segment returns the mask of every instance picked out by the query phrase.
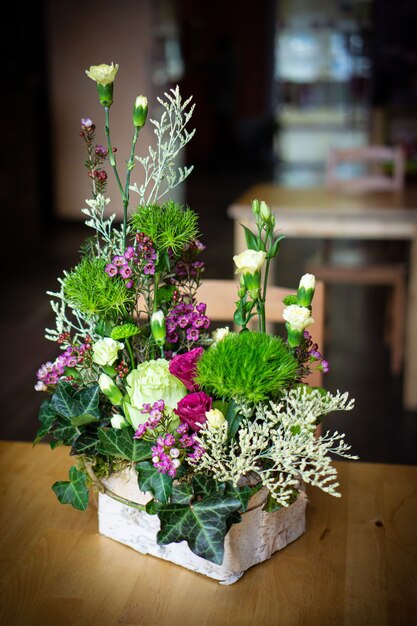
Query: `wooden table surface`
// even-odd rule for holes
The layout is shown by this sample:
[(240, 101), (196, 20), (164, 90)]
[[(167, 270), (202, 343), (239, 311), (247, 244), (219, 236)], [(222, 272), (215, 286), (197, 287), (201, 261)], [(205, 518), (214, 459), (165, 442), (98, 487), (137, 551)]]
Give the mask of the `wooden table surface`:
[(305, 188), (301, 189), (284, 187), (269, 183), (253, 185), (229, 207), (228, 214), (234, 221), (234, 249), (237, 254), (246, 248), (243, 229), (240, 224), (250, 227), (254, 225), (254, 220), (251, 210), (252, 199), (264, 200), (275, 212), (277, 228), (289, 237), (310, 238), (380, 240), (407, 240), (411, 242), (409, 258), (409, 278), (405, 340), (404, 385), (404, 408), (417, 411), (417, 200), (417, 187), (411, 187), (399, 192), (344, 193), (319, 188)]
[(299, 625), (312, 626), (412, 625), (417, 621), (417, 467), (345, 462), (337, 462), (343, 498), (335, 498), (310, 488), (306, 531), (303, 536), (267, 561), (249, 570), (237, 583), (228, 587), (172, 564), (139, 553), (97, 533), (97, 510), (93, 505), (84, 513), (58, 503), (50, 486), (57, 480), (65, 480), (71, 461), (66, 447), (51, 451), (46, 444), (38, 444), (0, 442), (1, 546), (0, 573), (0, 623), (5, 626), (59, 625), (90, 626), (100, 625), (185, 626)]

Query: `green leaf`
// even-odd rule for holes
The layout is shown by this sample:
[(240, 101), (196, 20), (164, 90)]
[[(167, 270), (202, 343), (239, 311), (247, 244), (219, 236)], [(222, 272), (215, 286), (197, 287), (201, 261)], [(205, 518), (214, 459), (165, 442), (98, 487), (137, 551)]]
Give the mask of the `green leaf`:
[(51, 432), (55, 440), (60, 441), (65, 445), (72, 445), (79, 434), (77, 430), (71, 423), (69, 420), (63, 417), (59, 416), (54, 423), (53, 429)]
[(99, 438), (98, 451), (102, 454), (108, 456), (112, 456), (136, 462), (151, 458), (151, 449), (153, 442), (133, 438), (134, 432), (131, 427), (122, 429), (104, 428), (98, 428), (98, 434)]
[(99, 394), (100, 390), (98, 385), (94, 385), (80, 390), (75, 389), (71, 384), (65, 381), (61, 381), (58, 385), (56, 390), (52, 398), (52, 405), (58, 414), (69, 419), (88, 414), (93, 415), (96, 419), (100, 418), (99, 403)]
[(243, 416), (239, 411), (239, 408), (235, 401), (232, 399), (229, 404), (227, 412), (225, 417), (228, 423), (228, 437), (229, 441), (234, 438), (238, 430), (240, 424), (242, 420)]
[(75, 467), (71, 467), (69, 471), (69, 481), (56, 481), (52, 487), (58, 499), (63, 504), (70, 504), (75, 508), (79, 510), (84, 510), (88, 507), (89, 491), (86, 485), (86, 475)]
[(218, 495), (211, 495), (188, 506), (172, 503), (161, 506), (158, 512), (161, 528), (157, 536), (157, 543), (161, 545), (178, 542), (185, 540), (192, 552), (199, 556), (217, 564), (221, 564), (224, 556), (224, 538), (227, 532), (227, 518), (240, 507), (240, 499)]
[(172, 489), (171, 502), (178, 504), (186, 505), (190, 503), (193, 497), (193, 491), (192, 486), (188, 483), (179, 483), (181, 484), (174, 485)]
[(291, 295), (285, 296), (283, 299), (283, 303), (287, 306), (289, 306), (297, 303), (297, 296), (292, 294)]
[(150, 462), (145, 461), (137, 464), (136, 469), (138, 473), (138, 481), (139, 487), (143, 492), (150, 491), (158, 501), (165, 504), (169, 500), (172, 490), (173, 479), (166, 474), (159, 472), (157, 468)]
[(239, 487), (234, 487), (231, 482), (226, 482), (225, 495), (234, 497), (240, 500), (241, 505), (240, 509), (242, 512), (246, 512), (249, 501), (253, 494), (252, 489), (248, 486)]
[(151, 499), (145, 506), (146, 512), (150, 515), (156, 515), (159, 509), (159, 504), (155, 499)]
[(264, 511), (269, 512), (273, 512), (278, 510), (283, 507), (275, 500), (271, 494), (272, 493), (268, 493), (268, 495), (267, 499), (263, 508)]
[(91, 414), (85, 413), (87, 414), (82, 414), (77, 416), (71, 417), (70, 421), (73, 426), (77, 427), (85, 425), (94, 422), (98, 422), (99, 420), (98, 418)]
[(196, 497), (203, 497), (217, 493), (223, 495), (224, 493), (226, 484), (217, 482), (214, 478), (202, 473), (198, 473), (193, 475), (192, 479), (192, 483), (193, 491)]
[(279, 247), (280, 242), (286, 237), (283, 234), (276, 237), (268, 253), (267, 258), (270, 259), (274, 258), (278, 253)]
[(259, 243), (257, 238), (255, 234), (247, 227), (241, 224), (241, 225), (244, 230), (245, 238), (248, 249), (254, 250), (257, 251), (259, 250)]
[(42, 425), (37, 432), (35, 437), (34, 444), (35, 445), (40, 442), (43, 437), (49, 432), (52, 426), (57, 415), (56, 411), (53, 407), (50, 399), (48, 399), (43, 401), (41, 405), (38, 417)]
[(93, 455), (97, 454), (98, 450), (98, 437), (97, 430), (94, 430), (94, 432), (87, 431), (78, 436), (72, 445), (70, 455), (79, 455), (83, 454), (88, 455)]

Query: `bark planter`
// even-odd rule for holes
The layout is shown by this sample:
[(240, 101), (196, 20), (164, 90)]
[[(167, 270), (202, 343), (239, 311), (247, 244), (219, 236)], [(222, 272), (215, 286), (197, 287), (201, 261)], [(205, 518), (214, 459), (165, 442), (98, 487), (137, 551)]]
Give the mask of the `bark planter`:
[(98, 506), (99, 533), (126, 545), (143, 554), (149, 554), (174, 563), (217, 580), (226, 585), (236, 582), (247, 569), (270, 558), (275, 552), (282, 549), (305, 532), (305, 512), (307, 500), (304, 491), (300, 492), (298, 499), (290, 506), (269, 514), (262, 510), (266, 497), (266, 490), (261, 490), (250, 500), (247, 512), (243, 514), (241, 523), (233, 525), (225, 538), (225, 553), (222, 565), (218, 565), (196, 555), (189, 548), (185, 541), (158, 546), (156, 539), (160, 526), (159, 518), (114, 499), (109, 493), (138, 504), (145, 504), (153, 497), (148, 493), (141, 492), (138, 487), (136, 471), (132, 468), (100, 480), (107, 492), (99, 493)]

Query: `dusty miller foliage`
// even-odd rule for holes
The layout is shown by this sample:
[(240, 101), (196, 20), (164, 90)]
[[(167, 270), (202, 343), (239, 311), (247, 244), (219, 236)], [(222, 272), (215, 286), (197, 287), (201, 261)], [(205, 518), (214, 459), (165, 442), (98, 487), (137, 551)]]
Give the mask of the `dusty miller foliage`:
[(149, 146), (149, 154), (145, 157), (135, 157), (143, 167), (145, 174), (145, 180), (138, 188), (137, 184), (130, 186), (131, 190), (139, 194), (139, 204), (147, 205), (156, 203), (171, 190), (184, 181), (193, 170), (193, 166), (187, 167), (176, 166), (176, 158), (180, 152), (195, 134), (195, 129), (189, 132), (186, 127), (192, 116), (195, 105), (190, 105), (192, 97), (183, 102), (177, 84), (176, 88), (164, 93), (165, 99), (157, 98), (163, 109), (160, 121), (151, 119), (157, 140), (156, 148)]
[[(145, 181), (139, 188), (136, 183), (129, 188), (139, 194), (139, 204), (155, 204), (172, 189), (182, 183), (193, 170), (193, 166), (176, 167), (175, 161), (180, 152), (195, 134), (195, 129), (189, 132), (186, 127), (192, 116), (195, 105), (190, 105), (192, 97), (183, 102), (178, 86), (164, 94), (166, 100), (157, 98), (163, 109), (160, 120), (151, 120), (157, 140), (156, 149), (149, 145), (147, 157), (135, 157), (145, 170)], [(95, 256), (108, 258), (112, 255), (121, 253), (123, 246), (123, 229), (114, 224), (116, 213), (105, 218), (105, 212), (110, 200), (99, 193), (96, 198), (86, 201), (87, 207), (80, 209), (87, 218), (85, 224), (96, 232), (92, 245)], [(98, 337), (94, 330), (97, 320), (87, 319), (80, 311), (68, 306), (64, 295), (63, 282), (67, 274), (64, 271), (64, 278), (58, 279), (60, 290), (56, 292), (49, 291), (46, 293), (54, 298), (50, 303), (55, 316), (56, 329), (45, 329), (45, 338), (55, 342), (61, 333), (70, 332), (75, 340), (81, 340), (88, 333), (95, 341)]]
[(291, 503), (294, 490), (300, 487), (301, 482), (309, 483), (334, 496), (341, 496), (338, 492), (337, 471), (331, 464), (330, 454), (352, 459), (358, 458), (349, 454), (350, 446), (344, 442), (344, 435), (337, 432), (318, 437), (314, 435), (318, 418), (334, 410), (352, 410), (355, 400), (348, 400), (348, 393), (333, 395), (329, 392), (310, 389), (305, 386), (299, 386), (286, 392), (279, 403), (270, 402), (261, 404), (257, 407), (254, 419), (244, 419), (234, 440), (228, 442), (228, 426), (226, 421), (220, 428), (210, 428), (206, 423), (197, 436), (206, 451), (197, 464), (196, 471), (208, 471), (217, 481), (231, 481), (237, 486), (241, 478), (254, 472), (258, 475), (260, 481), (270, 492), (279, 505), (287, 506)]

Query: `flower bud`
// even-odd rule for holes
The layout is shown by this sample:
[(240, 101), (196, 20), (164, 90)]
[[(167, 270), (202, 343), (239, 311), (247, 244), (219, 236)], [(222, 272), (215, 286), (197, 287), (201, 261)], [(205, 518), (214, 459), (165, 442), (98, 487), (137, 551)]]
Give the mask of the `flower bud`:
[(247, 290), (245, 282), (244, 274), (241, 274), (240, 279), (240, 284), (238, 292), (238, 296), (239, 298), (243, 298), (245, 295), (247, 291)]
[(99, 98), (101, 104), (106, 107), (110, 107), (113, 102), (113, 85), (119, 66), (118, 64), (114, 65), (113, 63), (110, 65), (103, 64), (96, 66), (91, 66), (86, 72), (88, 77), (96, 81)]
[(98, 381), (99, 386), (104, 395), (108, 397), (110, 401), (113, 405), (120, 405), (123, 397), (121, 392), (110, 376), (106, 374), (102, 373), (99, 378)]
[(250, 297), (254, 300), (259, 299), (260, 295), (261, 276), (261, 272), (259, 270), (253, 274), (248, 273), (244, 275), (244, 279), (246, 288), (249, 293)]
[(222, 424), (226, 421), (223, 413), (218, 409), (211, 409), (205, 413), (209, 429), (216, 429), (220, 428)]
[(261, 201), (260, 204), (260, 214), (264, 222), (269, 222), (271, 218), (271, 211), (267, 204), (263, 201)]
[(165, 316), (162, 310), (158, 310), (152, 314), (151, 319), (151, 327), (152, 335), (157, 345), (162, 347), (165, 344), (166, 332)]
[(283, 317), (286, 322), (286, 327), (288, 335), (288, 344), (292, 347), (296, 347), (300, 345), (304, 329), (315, 321), (311, 316), (310, 309), (296, 304), (294, 304), (285, 308), (283, 312)]
[(138, 128), (142, 128), (145, 124), (147, 116), (148, 110), (148, 102), (146, 97), (142, 96), (138, 96), (135, 101), (133, 109), (133, 125)]
[(258, 272), (261, 268), (266, 258), (266, 251), (257, 251), (248, 249), (232, 258), (237, 268), (235, 272), (237, 274), (254, 274)]
[(306, 274), (301, 277), (297, 293), (297, 305), (304, 307), (309, 307), (311, 304), (314, 295), (316, 280), (314, 275), (310, 274)]
[(114, 414), (110, 420), (112, 428), (119, 429), (125, 428), (129, 426), (129, 424), (123, 416), (119, 414)]
[(252, 211), (255, 216), (259, 215), (260, 213), (260, 201), (256, 199), (252, 201)]

